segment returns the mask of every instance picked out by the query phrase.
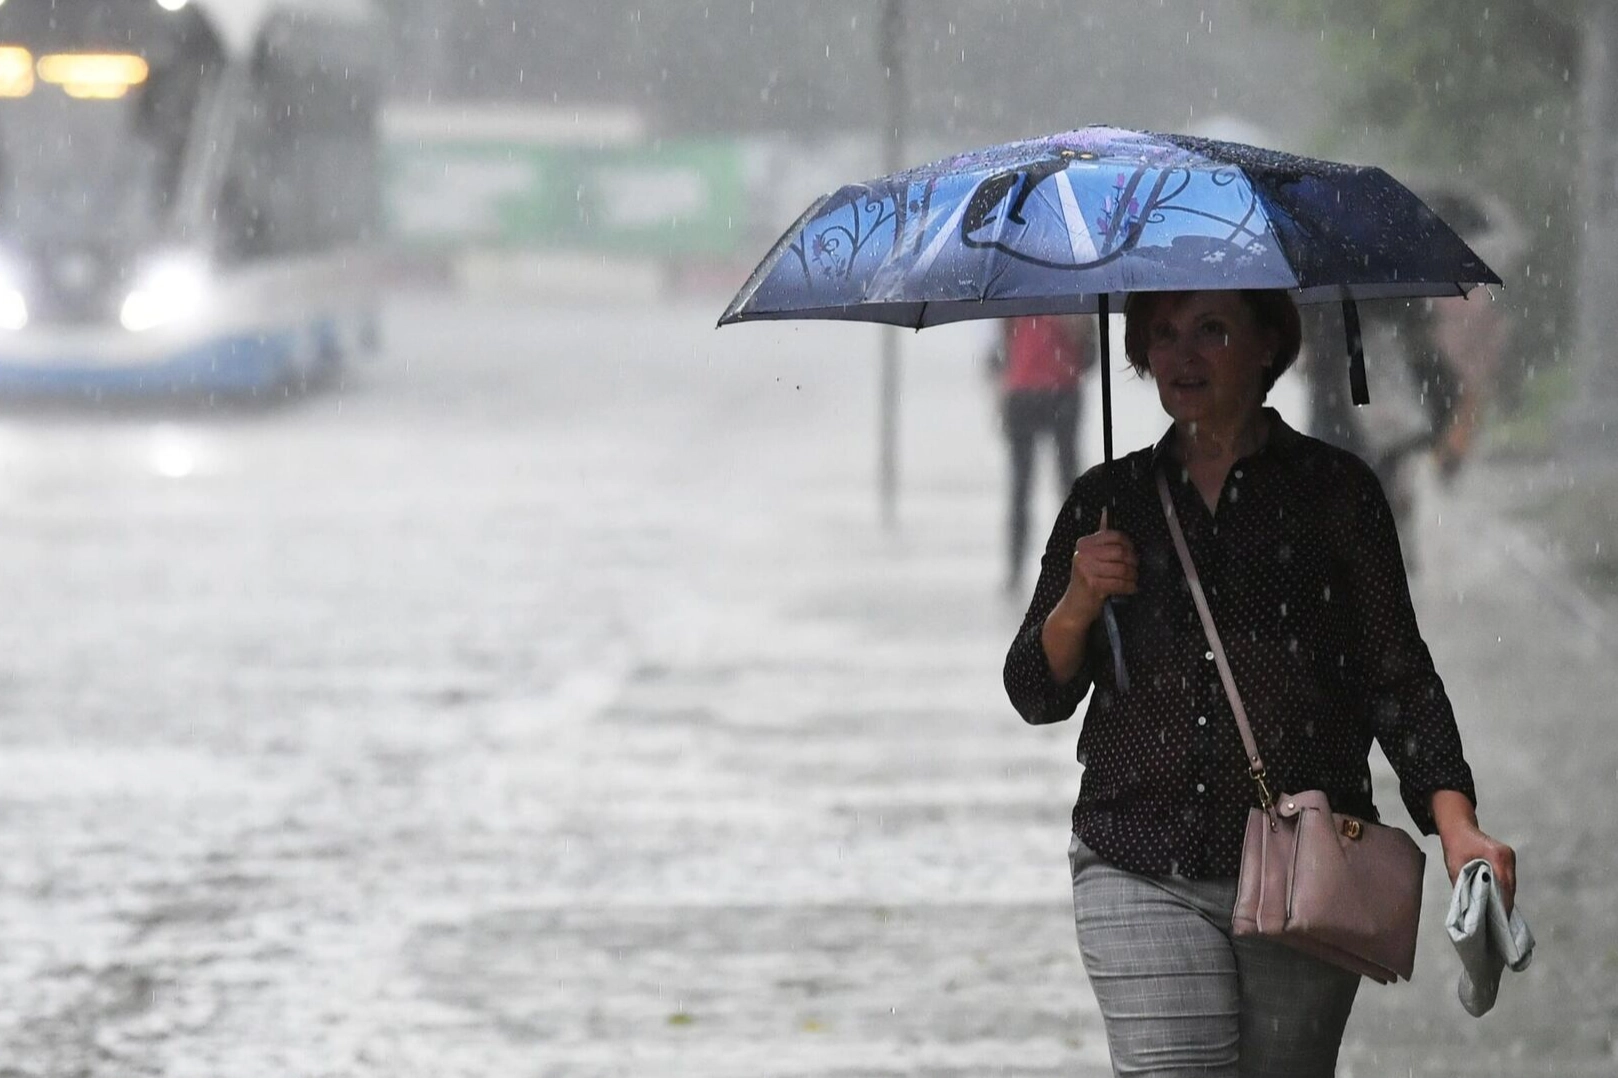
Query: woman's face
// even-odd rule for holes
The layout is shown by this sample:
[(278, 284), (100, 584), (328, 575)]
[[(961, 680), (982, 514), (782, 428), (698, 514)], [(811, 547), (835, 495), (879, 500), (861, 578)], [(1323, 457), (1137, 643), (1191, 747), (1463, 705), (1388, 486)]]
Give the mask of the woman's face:
[(1259, 325), (1251, 309), (1236, 291), (1206, 291), (1165, 295), (1152, 311), (1147, 330), (1147, 360), (1164, 409), (1176, 423), (1203, 424), (1216, 429), (1240, 425), (1258, 412), (1264, 399), (1264, 371), (1273, 364), (1279, 344), (1279, 334)]

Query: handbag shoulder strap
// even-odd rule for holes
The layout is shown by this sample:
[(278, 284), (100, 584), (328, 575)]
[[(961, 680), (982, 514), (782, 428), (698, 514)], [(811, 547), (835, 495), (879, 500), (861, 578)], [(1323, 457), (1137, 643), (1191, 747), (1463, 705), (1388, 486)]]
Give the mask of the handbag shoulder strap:
[(1265, 767), (1252, 732), (1244, 705), (1234, 680), (1231, 669), (1174, 506), (1168, 484), (1162, 470), (1157, 469), (1156, 484), (1175, 548), (1184, 571), (1216, 665), (1240, 732), (1252, 777), (1258, 786), (1262, 803), (1267, 811), (1274, 800), (1265, 783)]

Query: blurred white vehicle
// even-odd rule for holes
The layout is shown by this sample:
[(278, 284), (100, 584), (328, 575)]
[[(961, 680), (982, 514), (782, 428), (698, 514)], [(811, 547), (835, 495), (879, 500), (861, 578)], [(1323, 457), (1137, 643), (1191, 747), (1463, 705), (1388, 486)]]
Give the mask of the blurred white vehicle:
[(0, 394), (86, 394), (259, 393), (316, 384), (356, 350), (373, 344), (377, 285), (379, 36), (366, 4), (354, 0), (9, 0), (0, 4)]

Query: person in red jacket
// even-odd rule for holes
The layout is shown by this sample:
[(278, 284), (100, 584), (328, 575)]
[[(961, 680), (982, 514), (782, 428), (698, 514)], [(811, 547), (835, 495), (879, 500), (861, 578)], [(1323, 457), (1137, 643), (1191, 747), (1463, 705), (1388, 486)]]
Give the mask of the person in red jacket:
[(1011, 470), (1006, 589), (1009, 594), (1020, 591), (1028, 537), (1028, 512), (1036, 444), (1048, 436), (1055, 447), (1058, 491), (1063, 498), (1079, 474), (1078, 455), (1081, 378), (1093, 359), (1093, 319), (1081, 316), (1029, 316), (1004, 320), (991, 363), (998, 384), (1001, 426), (1009, 447)]

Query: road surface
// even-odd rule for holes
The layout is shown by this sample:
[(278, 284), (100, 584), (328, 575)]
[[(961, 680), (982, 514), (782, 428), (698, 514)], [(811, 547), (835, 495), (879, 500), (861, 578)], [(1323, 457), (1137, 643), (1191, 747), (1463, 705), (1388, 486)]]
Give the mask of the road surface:
[[(407, 294), (388, 307), (385, 357), (352, 370), (341, 388), (284, 408), (122, 413), (12, 410), (0, 417), (0, 554), (8, 570), (1, 661), (0, 1070), (13, 1073), (1105, 1074), (1106, 1046), (1074, 945), (1065, 860), (1077, 725), (1027, 729), (1004, 702), (998, 668), (1021, 610), (999, 595), (1003, 459), (970, 327), (908, 335), (900, 528), (884, 532), (875, 505), (875, 330), (832, 324), (711, 328), (721, 302), (612, 308)], [(1547, 477), (1494, 469), (1429, 503), (1417, 601), (1479, 775), (1485, 825), (1518, 842), (1540, 956), (1481, 1024), (1452, 1000), (1455, 965), (1437, 925), (1446, 889), (1433, 868), (1417, 982), (1363, 990), (1342, 1057), (1345, 1074), (1609, 1073), (1614, 1067), (1618, 926), (1608, 897), (1618, 758), (1609, 729), (1618, 689), (1610, 615), (1580, 596), (1509, 511)], [(1123, 380), (1119, 446), (1137, 446), (1162, 428), (1149, 389)], [(1380, 760), (1381, 805), (1403, 818)]]

